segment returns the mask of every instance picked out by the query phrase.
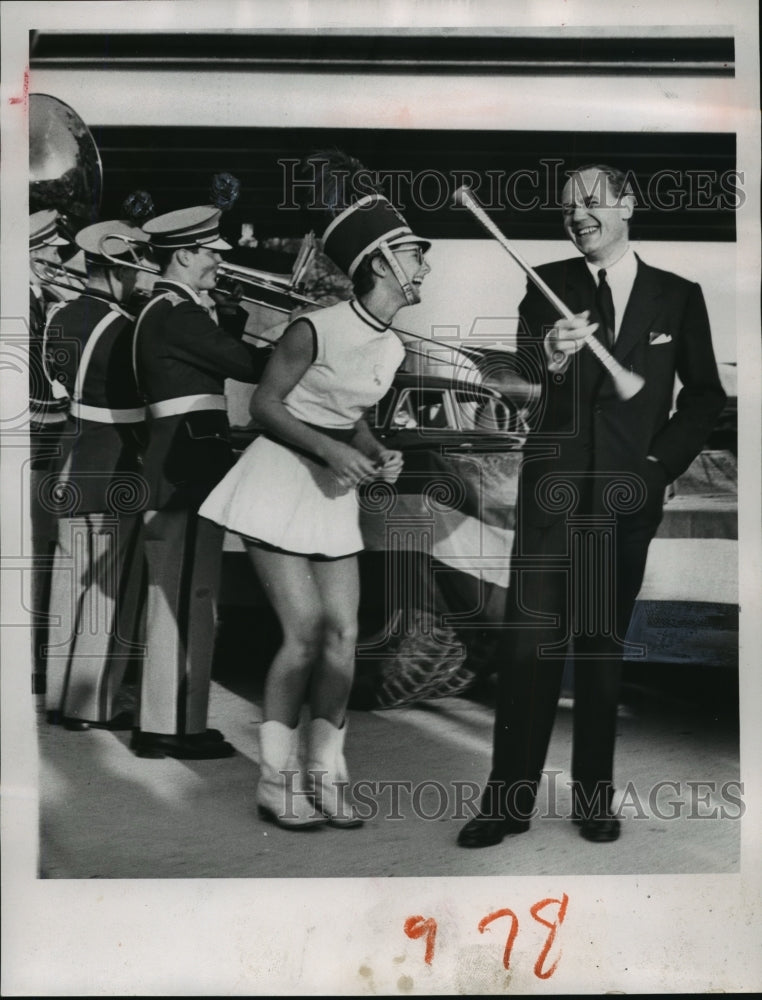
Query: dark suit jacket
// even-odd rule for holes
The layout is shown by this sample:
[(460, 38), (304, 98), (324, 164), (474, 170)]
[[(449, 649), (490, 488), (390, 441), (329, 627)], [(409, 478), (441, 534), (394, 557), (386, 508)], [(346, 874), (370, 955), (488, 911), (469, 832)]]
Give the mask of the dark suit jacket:
[[(138, 321), (136, 348), (138, 386), (148, 404), (195, 394), (223, 395), (225, 378), (252, 383), (259, 381), (272, 349), (257, 349), (243, 342), (233, 333), (217, 325), (204, 307), (198, 304), (183, 286), (159, 280), (154, 284), (154, 298), (170, 291), (172, 296), (146, 308)], [(226, 411), (212, 409), (149, 419), (149, 442), (144, 455), (143, 470), (149, 489), (148, 509), (197, 508), (234, 462)]]
[[(542, 399), (527, 442), (520, 495), (524, 516), (531, 520), (553, 518), (553, 513), (538, 501), (537, 488), (544, 476), (583, 475), (605, 478), (608, 474), (633, 473), (652, 483), (658, 469), (662, 487), (685, 471), (702, 447), (726, 401), (717, 370), (706, 309), (700, 286), (669, 272), (650, 267), (638, 258), (637, 274), (612, 354), (623, 366), (645, 377), (645, 386), (626, 402), (617, 396), (610, 376), (586, 346), (577, 352), (562, 376), (548, 372), (543, 346), (544, 337), (559, 315), (531, 281), (520, 307), (518, 357), (521, 373), (543, 384)], [(582, 256), (538, 267), (538, 273), (575, 314), (594, 307), (595, 283)], [(673, 410), (675, 375), (682, 384)], [(647, 460), (648, 454), (658, 459), (659, 467)]]

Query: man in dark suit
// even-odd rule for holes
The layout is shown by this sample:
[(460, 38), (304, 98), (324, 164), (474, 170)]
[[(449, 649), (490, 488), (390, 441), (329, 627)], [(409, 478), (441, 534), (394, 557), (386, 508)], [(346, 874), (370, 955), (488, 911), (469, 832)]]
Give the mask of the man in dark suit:
[(87, 283), (81, 295), (52, 313), (46, 332), (49, 373), (68, 392), (68, 417), (61, 438), (61, 455), (55, 487), (49, 494), (49, 505), (58, 513), (58, 534), (54, 557), (49, 611), (51, 618), (47, 655), (46, 705), (48, 721), (75, 730), (119, 725), (115, 702), (128, 664), (140, 651), (140, 625), (143, 603), (142, 508), (148, 498), (140, 472), (139, 454), (145, 429), (145, 407), (138, 395), (131, 363), (133, 318), (122, 306), (133, 290), (137, 273), (131, 265), (128, 246), (122, 238), (108, 238), (115, 233), (147, 248), (147, 237), (137, 228), (116, 220), (97, 223), (79, 231), (75, 241), (86, 257)]
[(132, 749), (140, 757), (193, 759), (229, 757), (235, 751), (219, 732), (206, 727), (216, 623), (216, 603), (223, 537), (221, 528), (196, 515), (201, 503), (234, 462), (223, 386), (226, 378), (257, 383), (271, 351), (252, 347), (241, 340), (247, 315), (242, 307), (218, 307), (219, 326), (205, 305), (205, 296), (214, 290), (222, 251), (232, 249), (219, 235), (220, 210), (207, 206), (181, 210), (151, 219), (143, 225), (162, 273), (136, 325), (134, 352), (138, 384), (149, 409), (149, 440), (144, 456), (143, 470), (150, 496), (144, 516), (144, 538), (148, 575), (146, 646), (140, 693), (140, 727), (133, 732)]
[[(459, 846), (475, 848), (498, 844), (506, 834), (525, 832), (536, 813), (535, 800), (554, 721), (565, 660), (571, 647), (574, 659), (574, 701), (572, 775), (572, 814), (582, 836), (596, 843), (616, 840), (621, 826), (612, 809), (615, 730), (625, 636), (644, 573), (648, 548), (661, 520), (665, 487), (688, 468), (715, 424), (725, 400), (714, 357), (709, 323), (700, 286), (642, 262), (629, 245), (629, 225), (635, 205), (624, 174), (602, 164), (572, 172), (563, 192), (564, 231), (584, 256), (539, 267), (538, 274), (575, 314), (574, 320), (562, 319), (532, 281), (520, 306), (518, 359), (523, 371), (544, 385), (526, 445), (520, 478), (509, 593), (501, 645), (492, 766), (479, 813), (459, 831)], [(632, 398), (621, 398), (610, 375), (584, 343), (591, 332), (606, 345), (622, 367), (643, 377), (644, 385)], [(676, 375), (682, 387), (674, 398)]]

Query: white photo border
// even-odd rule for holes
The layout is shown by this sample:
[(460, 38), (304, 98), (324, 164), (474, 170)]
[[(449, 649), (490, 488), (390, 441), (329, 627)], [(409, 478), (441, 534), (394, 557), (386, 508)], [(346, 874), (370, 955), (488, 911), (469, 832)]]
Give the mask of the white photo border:
[[(737, 875), (519, 878), (316, 880), (39, 880), (37, 876), (37, 758), (27, 639), (21, 627), (2, 630), (2, 881), (3, 995), (277, 995), (451, 993), (753, 992), (762, 988), (762, 958), (759, 947), (762, 912), (762, 760), (758, 714), (762, 699), (762, 676), (757, 663), (762, 642), (762, 547), (760, 537), (762, 346), (760, 335), (760, 182), (759, 59), (756, 5), (734, 0), (617, 5), (596, 0), (538, 0), (528, 3), (390, 0), (362, 4), (305, 0), (207, 3), (138, 0), (106, 4), (85, 2), (2, 3), (2, 334), (12, 331), (7, 318), (27, 315), (27, 128), (23, 114), (29, 28), (82, 26), (83, 30), (231, 30), (250, 25), (299, 28), (429, 25), (464, 30), (518, 22), (528, 27), (646, 25), (655, 29), (668, 11), (671, 24), (733, 31), (736, 47), (736, 77), (722, 88), (732, 103), (719, 107), (709, 103), (718, 89), (699, 84), (674, 87), (684, 101), (648, 87), (648, 128), (669, 130), (677, 118), (738, 135), (738, 164), (745, 172), (746, 203), (738, 210), (737, 279), (739, 457), (741, 779), (745, 785), (741, 872)], [(563, 891), (569, 895), (569, 917), (563, 931), (563, 958), (553, 979), (542, 983), (531, 971), (543, 933), (517, 946), (515, 965), (488, 977), (478, 966), (473, 930), (481, 917), (510, 901), (517, 912)], [(407, 940), (399, 930), (410, 913), (447, 915), (437, 962), (429, 966), (420, 961), (422, 942)], [(18, 449), (3, 449), (0, 485), (4, 531), (18, 522)], [(611, 128), (612, 108), (606, 101), (600, 116), (570, 107), (569, 128)], [(2, 604), (11, 619), (21, 599), (15, 573), (1, 573)], [(464, 101), (484, 83), (471, 80)]]

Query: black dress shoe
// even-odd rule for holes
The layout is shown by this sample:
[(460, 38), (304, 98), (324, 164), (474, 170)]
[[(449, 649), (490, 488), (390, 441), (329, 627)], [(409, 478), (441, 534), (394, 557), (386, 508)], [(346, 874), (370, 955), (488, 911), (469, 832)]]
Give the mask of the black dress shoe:
[(52, 725), (59, 725), (70, 731), (85, 731), (91, 729), (98, 729), (112, 731), (123, 731), (133, 729), (134, 719), (132, 712), (122, 712), (110, 720), (103, 722), (99, 721), (87, 720), (63, 716), (58, 710), (51, 710), (46, 713), (47, 722)]
[(60, 723), (65, 730), (74, 731), (86, 731), (90, 729), (91, 725), (88, 721), (70, 717), (63, 717)]
[(152, 759), (161, 759), (168, 756), (178, 759), (219, 759), (231, 757), (235, 752), (234, 747), (223, 739), (210, 741), (197, 738), (206, 734), (199, 734), (195, 737), (166, 734), (148, 733), (135, 729), (129, 746), (138, 757)]
[(620, 822), (618, 818), (611, 816), (604, 816), (596, 818), (580, 819), (573, 820), (580, 828), (580, 836), (589, 841), (596, 843), (612, 842), (618, 839), (620, 835)]
[(114, 732), (119, 731), (130, 731), (134, 726), (134, 715), (132, 712), (124, 711), (115, 716), (110, 720), (102, 722), (95, 722), (91, 721), (89, 724), (90, 728), (110, 731)]
[(591, 842), (598, 843), (613, 842), (620, 837), (620, 820), (613, 815), (612, 806), (614, 795), (613, 785), (609, 782), (599, 782), (593, 787), (590, 783), (586, 786), (580, 783), (574, 783), (572, 790), (572, 822), (580, 828), (580, 836)]
[(530, 827), (530, 821), (511, 818), (491, 818), (487, 816), (478, 815), (470, 820), (460, 831), (457, 840), (459, 846), (469, 848), (479, 848), (493, 846), (499, 844), (506, 835), (526, 832)]
[(187, 734), (186, 738), (196, 741), (202, 742), (215, 743), (223, 742), (225, 738), (221, 731), (214, 729), (208, 729), (203, 732), (196, 734)]
[(85, 731), (91, 728), (91, 724), (85, 720), (62, 716), (61, 711), (51, 710), (46, 713), (47, 722), (52, 725), (58, 725), (70, 731)]

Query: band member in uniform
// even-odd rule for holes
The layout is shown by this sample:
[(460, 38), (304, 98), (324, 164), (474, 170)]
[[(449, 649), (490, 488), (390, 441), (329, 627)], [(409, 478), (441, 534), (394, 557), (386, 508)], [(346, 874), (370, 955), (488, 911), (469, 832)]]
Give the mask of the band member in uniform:
[[(259, 741), (261, 773), (256, 797), (261, 817), (289, 829), (304, 829), (326, 821), (344, 828), (362, 824), (350, 799), (345, 755), (346, 711), (353, 678), (359, 597), (357, 554), (363, 547), (355, 488), (362, 479), (376, 476), (394, 482), (402, 469), (402, 453), (385, 449), (369, 430), (363, 416), (387, 391), (406, 352), (390, 324), (400, 308), (420, 302), (420, 286), (429, 269), (423, 255), (431, 243), (415, 236), (404, 219), (382, 195), (369, 195), (338, 211), (322, 237), (326, 254), (353, 280), (355, 298), (297, 318), (285, 330), (252, 400), (251, 413), (264, 430), (202, 506), (200, 514), (242, 535), (254, 567), (278, 615), (284, 638), (267, 674)], [(299, 722), (306, 701), (310, 713), (306, 761), (300, 763)]]
[(54, 422), (47, 418), (52, 415), (57, 423), (62, 425), (66, 419), (66, 395), (63, 391), (57, 396), (45, 369), (42, 353), (42, 337), (50, 304), (61, 301), (57, 295), (51, 295), (43, 289), (43, 279), (37, 269), (44, 271), (46, 263), (61, 267), (60, 247), (70, 245), (68, 240), (61, 236), (57, 228), (58, 214), (54, 209), (38, 211), (30, 216), (30, 323), (30, 399), (31, 421), (35, 428)]
[(226, 378), (252, 383), (258, 381), (271, 350), (253, 348), (241, 340), (247, 314), (241, 307), (219, 311), (229, 329), (218, 326), (202, 303), (202, 294), (214, 290), (222, 252), (232, 247), (219, 237), (220, 211), (208, 205), (180, 210), (150, 219), (144, 225), (162, 273), (153, 286), (153, 295), (137, 321), (134, 351), (138, 385), (149, 409), (149, 441), (143, 460), (150, 496), (144, 517), (148, 586), (146, 617), (146, 651), (140, 693), (140, 728), (134, 731), (131, 747), (140, 757), (222, 758), (235, 752), (219, 731), (207, 729), (207, 719), (223, 531), (197, 516), (198, 506), (234, 462), (223, 386)]
[(48, 208), (30, 216), (30, 242), (29, 375), (30, 438), (30, 506), (34, 567), (32, 575), (32, 596), (34, 660), (34, 691), (44, 693), (45, 673), (44, 645), (47, 640), (47, 615), (50, 587), (50, 562), (55, 547), (57, 527), (55, 514), (39, 495), (45, 476), (51, 473), (60, 455), (60, 437), (66, 422), (67, 404), (65, 390), (51, 379), (44, 359), (43, 336), (49, 307), (60, 300), (56, 297), (48, 298), (36, 269), (46, 263), (61, 265), (59, 247), (71, 245), (58, 231), (58, 212)]
[(87, 285), (80, 297), (57, 309), (47, 327), (46, 340), (55, 325), (59, 347), (48, 352), (50, 372), (69, 392), (68, 420), (64, 435), (60, 474), (51, 498), (59, 513), (50, 602), (51, 621), (48, 646), (46, 704), (49, 721), (71, 729), (115, 726), (115, 701), (130, 659), (140, 653), (140, 617), (143, 603), (142, 522), (140, 511), (148, 496), (140, 473), (139, 452), (145, 430), (145, 410), (137, 392), (132, 366), (132, 336), (134, 320), (121, 305), (132, 292), (137, 273), (131, 266), (115, 264), (102, 254), (129, 261), (130, 249), (120, 240), (106, 238), (115, 232), (147, 244), (147, 238), (140, 230), (119, 221), (103, 221), (79, 231), (75, 241), (85, 255)]
[[(700, 285), (645, 264), (629, 245), (629, 225), (636, 204), (622, 172), (601, 164), (574, 170), (563, 190), (563, 228), (582, 256), (539, 267), (538, 274), (576, 316), (563, 320), (531, 280), (521, 305), (518, 356), (527, 371), (545, 371), (541, 405), (524, 450), (504, 636), (497, 668), (499, 673), (492, 768), (479, 813), (461, 829), (457, 843), (470, 849), (498, 844), (506, 834), (528, 831), (556, 712), (566, 653), (571, 640), (574, 659), (574, 708), (572, 766), (572, 816), (585, 840), (611, 843), (620, 835), (620, 821), (612, 809), (615, 735), (624, 642), (645, 569), (648, 548), (662, 518), (665, 487), (690, 466), (714, 426), (725, 400), (715, 361), (708, 318)], [(592, 331), (620, 364), (643, 377), (644, 386), (628, 400), (617, 395), (612, 378), (583, 342)], [(682, 384), (673, 405), (676, 376)]]

